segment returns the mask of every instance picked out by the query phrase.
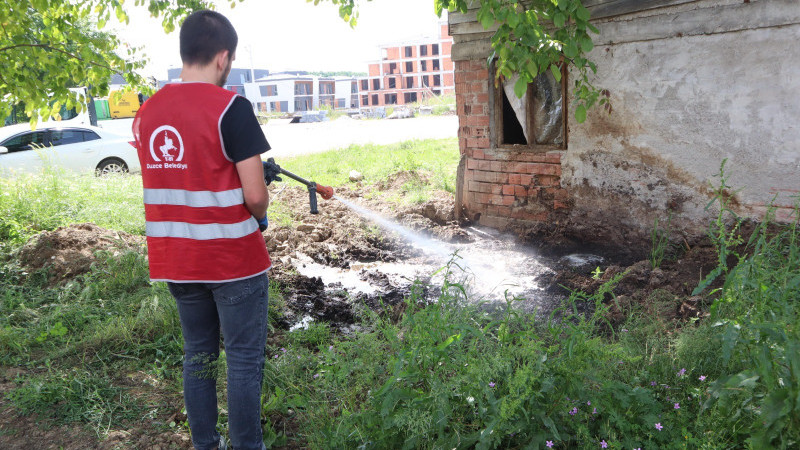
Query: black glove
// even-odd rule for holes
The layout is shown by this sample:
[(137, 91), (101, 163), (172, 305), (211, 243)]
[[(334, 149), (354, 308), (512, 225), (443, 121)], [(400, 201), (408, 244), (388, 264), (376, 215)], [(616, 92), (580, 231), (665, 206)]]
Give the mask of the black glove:
[(274, 181), (282, 181), (282, 179), (278, 176), (281, 172), (280, 166), (275, 163), (273, 158), (268, 158), (268, 161), (262, 161), (264, 174), (264, 178), (267, 185)]

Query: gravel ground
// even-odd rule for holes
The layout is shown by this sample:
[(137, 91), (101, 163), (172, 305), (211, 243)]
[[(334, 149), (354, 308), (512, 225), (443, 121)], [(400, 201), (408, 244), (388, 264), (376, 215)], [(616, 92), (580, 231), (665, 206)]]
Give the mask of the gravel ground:
[[(285, 119), (274, 119), (262, 127), (272, 148), (268, 156), (285, 157), (322, 152), (355, 144), (375, 143), (383, 145), (413, 139), (436, 139), (457, 137), (458, 117), (454, 116), (433, 116), (410, 119), (386, 120), (354, 120), (346, 117), (327, 122), (300, 124), (291, 124)], [(115, 120), (100, 121), (100, 125), (108, 130), (131, 138), (131, 126), (133, 119), (119, 119)]]

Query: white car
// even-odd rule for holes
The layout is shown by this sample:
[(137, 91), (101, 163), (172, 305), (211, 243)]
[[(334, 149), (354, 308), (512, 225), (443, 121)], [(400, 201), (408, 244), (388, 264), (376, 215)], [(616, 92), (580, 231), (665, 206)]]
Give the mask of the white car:
[(66, 124), (56, 122), (40, 123), (36, 130), (31, 130), (29, 124), (12, 125), (0, 128), (0, 174), (9, 174), (13, 172), (38, 172), (42, 167), (45, 160), (54, 165), (78, 172), (86, 172), (93, 171), (99, 175), (110, 173), (137, 172), (141, 170), (134, 142), (123, 136), (115, 134), (98, 127)]

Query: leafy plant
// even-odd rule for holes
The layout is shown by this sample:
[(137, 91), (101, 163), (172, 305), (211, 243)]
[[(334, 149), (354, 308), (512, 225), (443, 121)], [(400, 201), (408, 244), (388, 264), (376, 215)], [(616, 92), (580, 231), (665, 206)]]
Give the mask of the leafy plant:
[(659, 225), (659, 219), (655, 217), (653, 228), (651, 232), (651, 240), (652, 244), (650, 256), (651, 267), (654, 269), (660, 267), (664, 259), (669, 248), (669, 237), (671, 230), (671, 215), (669, 215), (666, 224), (663, 229)]

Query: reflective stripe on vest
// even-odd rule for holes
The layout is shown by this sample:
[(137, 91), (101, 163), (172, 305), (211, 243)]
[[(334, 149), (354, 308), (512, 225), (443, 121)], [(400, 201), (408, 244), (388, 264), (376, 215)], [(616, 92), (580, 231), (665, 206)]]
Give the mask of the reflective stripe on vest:
[(241, 188), (218, 192), (210, 191), (193, 191), (174, 189), (144, 189), (144, 203), (155, 205), (177, 205), (195, 207), (227, 207), (244, 204), (243, 192)]
[(255, 219), (252, 217), (244, 221), (238, 223), (228, 224), (194, 224), (182, 222), (146, 222), (146, 235), (149, 237), (161, 237), (184, 238), (199, 240), (226, 239), (235, 239), (243, 237), (258, 231), (259, 227)]

